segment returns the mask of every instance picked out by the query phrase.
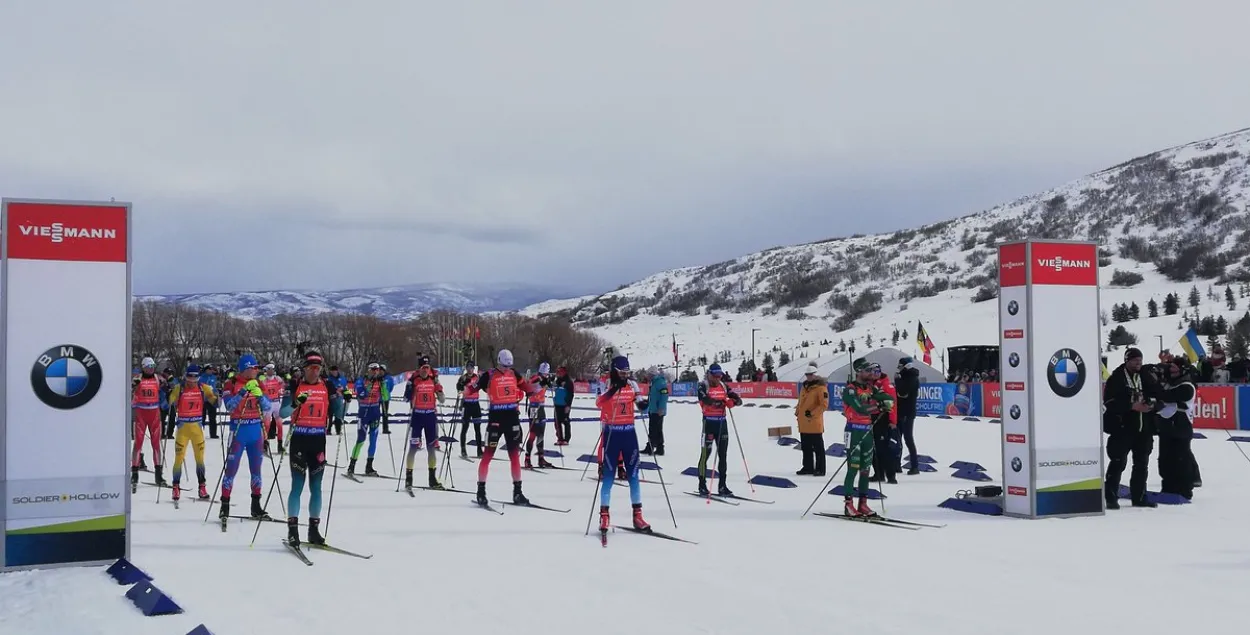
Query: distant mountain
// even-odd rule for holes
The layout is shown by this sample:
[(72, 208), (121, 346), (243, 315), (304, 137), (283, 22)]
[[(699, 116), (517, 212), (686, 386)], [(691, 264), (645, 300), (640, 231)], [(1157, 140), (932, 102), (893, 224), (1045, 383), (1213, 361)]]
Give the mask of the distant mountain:
[[(1098, 241), (1104, 313), (1116, 302), (1141, 304), (1142, 320), (1124, 325), (1142, 337), (1142, 345), (1158, 338), (1171, 347), (1193, 314), (1145, 319), (1145, 304), (1172, 292), (1186, 299), (1196, 286), (1202, 298), (1201, 316), (1227, 312), (1230, 321), (1245, 311), (1232, 308), (1250, 286), (1250, 128), (1141, 156), (1052, 189), (964, 217), (887, 234), (839, 238), (775, 248), (714, 264), (664, 271), (604, 294), (538, 303), (523, 311), (532, 316), (557, 316), (594, 331), (646, 363), (671, 363), (673, 338), (683, 345), (683, 364), (694, 356), (742, 355), (755, 334), (757, 350), (801, 351), (805, 356), (826, 355), (858, 339), (861, 352), (898, 338), (908, 351), (915, 347), (907, 338), (920, 320), (939, 347), (997, 343), (995, 324), (997, 289), (995, 244), (1028, 237)], [(1118, 324), (1104, 318), (1104, 333)]]
[(575, 289), (509, 284), (487, 285), (414, 284), (401, 286), (331, 291), (302, 291), (294, 290), (137, 296), (139, 299), (168, 302), (229, 313), (242, 318), (263, 318), (283, 314), (305, 315), (330, 312), (366, 314), (385, 319), (409, 319), (423, 313), (439, 309), (475, 313), (513, 311), (556, 297), (568, 297)]

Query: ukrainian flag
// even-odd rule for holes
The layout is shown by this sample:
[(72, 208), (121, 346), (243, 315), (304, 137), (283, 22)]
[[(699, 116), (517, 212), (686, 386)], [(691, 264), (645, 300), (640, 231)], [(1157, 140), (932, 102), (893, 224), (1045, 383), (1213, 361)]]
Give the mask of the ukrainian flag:
[(1197, 363), (1201, 357), (1206, 357), (1206, 352), (1195, 330), (1191, 328), (1179, 339), (1179, 345), (1193, 363)]
[(1108, 380), (1111, 374), (1107, 367), (1105, 363), (1100, 363), (1101, 369), (1101, 373), (1102, 381), (1104, 382)]

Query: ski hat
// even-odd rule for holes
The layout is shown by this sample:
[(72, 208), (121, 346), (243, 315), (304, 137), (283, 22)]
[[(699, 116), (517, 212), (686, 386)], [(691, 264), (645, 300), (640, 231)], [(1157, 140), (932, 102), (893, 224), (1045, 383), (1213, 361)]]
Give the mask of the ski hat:
[(900, 367), (908, 366), (908, 365), (912, 364), (914, 360), (910, 357), (902, 357), (898, 362)]
[(713, 363), (708, 369), (707, 373), (710, 375), (719, 376), (724, 375), (723, 371), (721, 367), (718, 363)]
[(853, 361), (852, 367), (855, 373), (863, 372), (867, 372), (871, 370), (871, 366), (869, 362), (864, 358), (859, 358)]
[(550, 374), (550, 365), (546, 362), (544, 362), (539, 364), (538, 371), (539, 374)]
[(498, 352), (497, 361), (499, 365), (506, 368), (513, 366), (514, 360), (512, 353), (507, 349), (503, 349)]
[(819, 367), (815, 362), (812, 362), (807, 365), (805, 373), (807, 375), (813, 375), (817, 374)]
[(463, 366), (467, 369), (474, 369), (477, 367), (476, 366), (475, 362), (471, 361), (467, 361)]
[(1134, 347), (1130, 347), (1125, 351), (1124, 361), (1127, 362), (1133, 359), (1143, 359), (1143, 354), (1141, 350)]
[(195, 364), (191, 364), (186, 368), (185, 375), (189, 376), (193, 375), (198, 376), (201, 371), (201, 367)]
[(244, 354), (239, 358), (237, 366), (238, 373), (254, 368), (258, 368), (258, 363), (254, 355), (248, 354)]
[(276, 370), (276, 366), (274, 363), (270, 362), (271, 363), (267, 363), (264, 367), (265, 372), (272, 372)]
[(615, 356), (611, 362), (611, 368), (615, 371), (623, 371), (627, 372), (630, 371), (630, 366), (628, 358), (625, 356)]
[(367, 365), (367, 369), (371, 371), (376, 370), (381, 370), (381, 365), (376, 362), (371, 362)]
[(153, 358), (149, 357), (144, 357), (141, 362), (141, 368), (155, 368), (156, 364)]
[(316, 365), (317, 366), (323, 366), (324, 362), (323, 358), (320, 353), (314, 350), (310, 350), (305, 354), (302, 366), (305, 367)]

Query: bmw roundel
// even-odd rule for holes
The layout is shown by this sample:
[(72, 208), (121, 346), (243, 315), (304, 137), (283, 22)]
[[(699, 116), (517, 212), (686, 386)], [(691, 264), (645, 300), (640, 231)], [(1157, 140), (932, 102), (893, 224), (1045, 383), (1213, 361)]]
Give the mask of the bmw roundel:
[(1018, 302), (1014, 300), (1010, 300), (1007, 306), (1007, 310), (1009, 314), (1013, 316), (1017, 315), (1019, 308)]
[(1012, 405), (1009, 410), (1009, 414), (1013, 420), (1018, 420), (1021, 415), (1021, 408), (1017, 405)]
[(1009, 355), (1008, 360), (1009, 365), (1014, 368), (1019, 366), (1020, 358), (1018, 354), (1013, 352)]
[(1018, 457), (1013, 457), (1011, 460), (1011, 467), (1013, 471), (1019, 473), (1022, 469), (1022, 460)]
[(1085, 362), (1078, 352), (1069, 348), (1064, 348), (1055, 352), (1050, 358), (1047, 368), (1047, 377), (1050, 388), (1057, 395), (1063, 398), (1070, 398), (1079, 393), (1085, 384), (1087, 371)]
[(50, 407), (63, 410), (75, 409), (89, 403), (98, 392), (102, 383), (102, 372), (99, 361), (89, 350), (77, 345), (63, 344), (48, 349), (36, 359), (31, 369), (30, 378), (33, 391), (42, 402)]

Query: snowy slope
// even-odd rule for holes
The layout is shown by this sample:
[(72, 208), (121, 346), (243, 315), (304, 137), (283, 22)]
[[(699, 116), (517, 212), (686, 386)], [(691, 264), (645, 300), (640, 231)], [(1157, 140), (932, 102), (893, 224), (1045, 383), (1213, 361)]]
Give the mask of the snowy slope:
[(251, 318), (271, 317), (280, 314), (294, 314), (303, 315), (330, 312), (348, 312), (372, 315), (385, 319), (409, 319), (425, 312), (441, 309), (472, 313), (515, 310), (537, 302), (567, 294), (570, 289), (562, 288), (508, 284), (470, 286), (442, 284), (417, 284), (401, 286), (333, 291), (269, 291), (137, 296), (141, 299), (171, 302), (204, 309), (226, 312), (240, 317)]
[[(1112, 304), (1137, 302), (1144, 319), (1149, 298), (1161, 304), (1165, 293), (1179, 293), (1183, 302), (1192, 284), (1204, 294), (1203, 316), (1221, 314), (1231, 321), (1245, 313), (1245, 299), (1235, 311), (1223, 306), (1223, 282), (1239, 292), (1239, 281), (1250, 281), (1250, 128), (1140, 157), (1062, 186), (962, 218), (890, 234), (844, 238), (772, 249), (712, 265), (664, 271), (604, 295), (541, 303), (524, 309), (528, 315), (558, 315), (593, 330), (637, 358), (636, 364), (672, 363), (671, 335), (677, 336), (683, 365), (692, 358), (729, 349), (736, 360), (749, 349), (753, 328), (759, 355), (775, 346), (797, 357), (804, 341), (812, 343), (806, 356), (817, 356), (816, 344), (823, 340), (854, 342), (863, 351), (870, 335), (877, 346), (897, 328), (910, 336), (899, 347), (912, 351), (917, 321), (921, 321), (938, 347), (996, 343), (996, 243), (1027, 237), (1094, 240), (1101, 245), (1102, 306), (1109, 312)], [(1158, 348), (1157, 335), (1172, 349), (1183, 331), (1177, 317), (1125, 323), (1147, 351)], [(1128, 289), (1110, 284), (1116, 270), (1139, 273), (1144, 280)], [(1204, 299), (1212, 283), (1221, 295), (1218, 302)]]
[[(947, 527), (912, 531), (866, 526), (800, 514), (817, 497), (815, 511), (836, 512), (840, 498), (821, 494), (826, 478), (794, 477), (800, 453), (767, 440), (765, 427), (793, 422), (789, 411), (744, 407), (735, 415), (751, 472), (791, 477), (798, 489), (749, 489), (735, 442), (727, 475), (736, 493), (776, 502), (733, 507), (688, 496), (696, 481), (677, 472), (697, 462), (697, 407), (674, 403), (668, 424), (667, 489), (678, 524), (674, 529), (661, 485), (643, 485), (644, 510), (653, 527), (700, 543), (692, 546), (616, 531), (605, 549), (584, 534), (596, 485), (576, 471), (524, 474), (525, 490), (534, 502), (572, 510), (566, 514), (509, 507), (498, 517), (472, 507), (466, 494), (422, 492), (410, 498), (382, 479), (357, 483), (327, 476), (335, 485), (327, 532), (331, 543), (375, 555), (371, 561), (312, 551), (313, 567), (302, 565), (278, 544), (286, 528), (266, 522), (250, 548), (255, 523), (234, 520), (225, 534), (204, 521), (206, 503), (156, 504), (156, 488), (143, 486), (134, 500), (134, 560), (187, 610), (183, 616), (141, 618), (100, 570), (43, 571), (0, 576), (0, 633), (30, 635), (167, 635), (186, 632), (203, 621), (217, 635), (264, 633), (339, 635), (347, 633), (507, 633), (514, 635), (614, 634), (921, 633), (932, 635), (1009, 632), (1030, 635), (1069, 630), (1075, 618), (1090, 632), (1175, 633), (1190, 631), (1199, 615), (1204, 633), (1223, 635), (1245, 630), (1238, 609), (1244, 595), (1244, 528), (1250, 519), (1240, 485), (1250, 464), (1222, 434), (1193, 443), (1206, 482), (1191, 505), (1146, 510), (1129, 508), (1100, 517), (1032, 521), (962, 515), (935, 506), (970, 483), (952, 478), (945, 467), (886, 486), (888, 515)], [(944, 466), (957, 459), (981, 463), (997, 481), (1000, 473), (999, 428), (993, 424), (922, 419), (916, 426), (920, 449)], [(598, 433), (594, 423), (575, 423), (569, 457), (592, 451)], [(1183, 584), (1185, 601), (1142, 605), (1144, 583), (1157, 595), (1170, 584)], [(510, 488), (506, 462), (495, 462), (489, 480), (491, 498), (507, 498)], [(403, 430), (380, 440), (381, 470), (392, 474), (391, 444), (399, 460)], [(629, 522), (627, 488), (613, 488), (612, 511), (614, 523)], [(451, 458), (457, 488), (472, 488), (476, 466)], [(220, 446), (208, 443), (209, 476), (221, 469)], [(831, 412), (826, 442), (836, 439), (843, 420)], [(279, 483), (285, 492), (290, 480), (284, 463)], [(272, 467), (264, 465), (264, 487), (271, 486)], [(283, 513), (275, 494), (270, 513)], [(339, 438), (328, 439), (332, 455)]]

